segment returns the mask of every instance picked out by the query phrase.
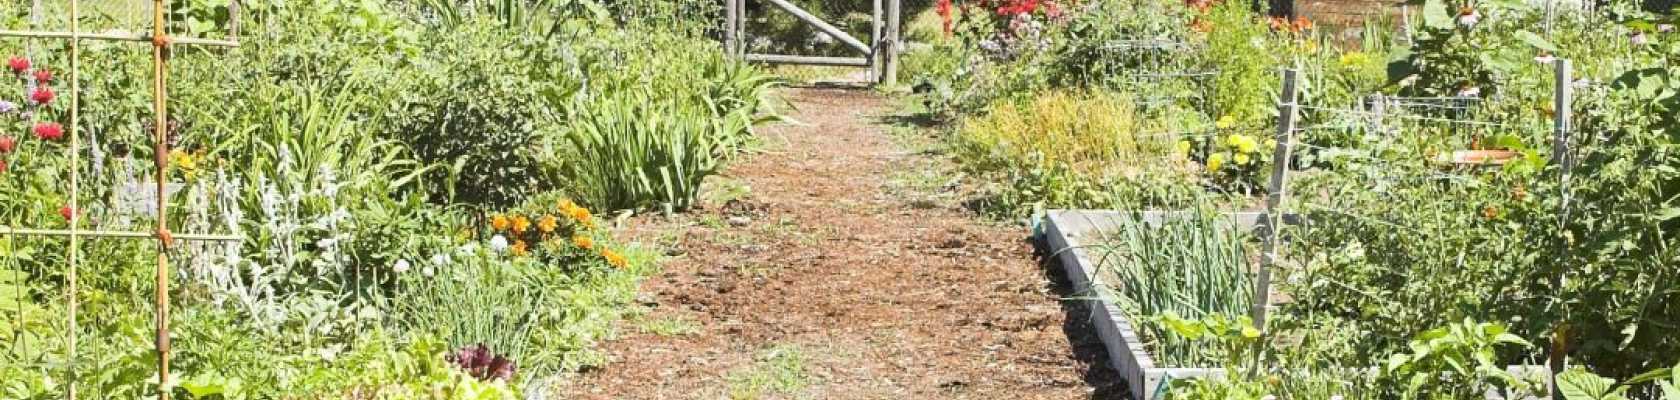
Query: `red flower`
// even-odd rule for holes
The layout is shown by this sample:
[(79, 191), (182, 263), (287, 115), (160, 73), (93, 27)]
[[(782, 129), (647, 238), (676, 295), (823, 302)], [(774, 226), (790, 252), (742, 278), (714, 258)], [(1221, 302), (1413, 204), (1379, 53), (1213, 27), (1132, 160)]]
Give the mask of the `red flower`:
[(29, 69), (30, 63), (28, 59), (17, 56), (13, 56), (8, 60), (8, 64), (15, 74), (22, 74)]
[(42, 86), (35, 89), (30, 98), (38, 104), (44, 105), (53, 100), (56, 95), (49, 87)]
[(76, 214), (74, 209), (68, 206), (62, 206), (59, 210), (59, 214), (66, 220), (70, 220), (73, 215)]
[(35, 69), (34, 76), (38, 84), (43, 84), (51, 82), (53, 79), (53, 74), (50, 70), (46, 69)]
[(942, 20), (944, 33), (948, 36), (952, 34), (953, 30), (952, 7), (952, 0), (938, 0), (936, 4), (936, 11)]
[(63, 130), (60, 124), (53, 122), (44, 122), (36, 124), (33, 131), (38, 138), (44, 140), (55, 141), (63, 137)]
[(0, 136), (0, 155), (11, 153), (15, 148), (16, 143), (15, 139), (9, 136)]

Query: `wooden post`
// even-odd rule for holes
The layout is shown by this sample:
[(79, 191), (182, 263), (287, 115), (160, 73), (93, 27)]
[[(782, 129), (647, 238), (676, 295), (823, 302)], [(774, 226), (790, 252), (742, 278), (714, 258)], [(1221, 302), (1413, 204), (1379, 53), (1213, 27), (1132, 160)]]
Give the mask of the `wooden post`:
[(169, 335), (170, 330), (169, 287), (170, 266), (168, 256), (171, 246), (167, 222), (168, 194), (166, 190), (168, 162), (168, 151), (167, 62), (169, 38), (165, 25), (165, 0), (153, 0), (154, 21), (152, 37), (153, 51), (154, 160), (157, 189), (156, 208), (156, 228), (158, 237), (155, 274), (155, 343), (158, 359), (158, 399), (168, 400), (171, 394), (165, 389), (174, 386), (170, 382), (170, 361), (171, 345)]
[(901, 50), (900, 36), (901, 28), (901, 0), (887, 0), (887, 14), (886, 39), (882, 51), (885, 58), (882, 76), (882, 82), (884, 86), (891, 87), (897, 85), (898, 61), (898, 56)]
[(733, 57), (738, 54), (737, 49), (738, 44), (737, 39), (739, 20), (738, 0), (725, 0), (725, 19), (723, 27), (723, 32), (724, 48), (727, 56)]
[(871, 64), (870, 68), (869, 77), (869, 82), (880, 82), (883, 68), (882, 56), (881, 52), (884, 40), (883, 35), (883, 29), (885, 20), (883, 0), (873, 0), (871, 43), (872, 47), (869, 56)]
[(1286, 69), (1283, 75), (1282, 94), (1278, 103), (1279, 117), (1275, 139), (1272, 172), (1265, 206), (1266, 210), (1267, 226), (1264, 239), (1264, 250), (1256, 279), (1251, 315), (1254, 324), (1263, 334), (1267, 332), (1266, 318), (1271, 299), (1269, 295), (1271, 271), (1278, 261), (1278, 244), (1282, 222), (1282, 207), (1287, 191), (1287, 178), (1292, 150), (1297, 109), (1297, 69)]
[[(1560, 167), (1560, 203), (1558, 213), (1558, 231), (1560, 235), (1566, 231), (1569, 218), (1570, 191), (1569, 187), (1572, 171), (1573, 158), (1570, 154), (1570, 142), (1569, 138), (1571, 129), (1572, 86), (1573, 80), (1570, 60), (1559, 58), (1554, 61), (1554, 130), (1552, 162)], [(1551, 374), (1551, 390), (1553, 399), (1559, 400), (1563, 399), (1557, 385), (1556, 376), (1567, 368), (1566, 357), (1568, 346), (1569, 327), (1566, 320), (1554, 329), (1548, 363)], [(1567, 261), (1566, 255), (1569, 244), (1566, 239), (1559, 237), (1557, 258), (1560, 265)], [(1561, 292), (1566, 284), (1566, 278), (1560, 270), (1553, 278), (1552, 286)]]

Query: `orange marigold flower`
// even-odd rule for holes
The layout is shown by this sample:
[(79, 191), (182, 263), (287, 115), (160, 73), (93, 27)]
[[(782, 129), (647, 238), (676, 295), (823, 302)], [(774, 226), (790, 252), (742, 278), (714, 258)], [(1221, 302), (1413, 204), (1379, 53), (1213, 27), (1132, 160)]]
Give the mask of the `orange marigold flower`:
[(502, 231), (506, 230), (511, 226), (510, 221), (505, 215), (497, 215), (493, 216), (491, 223), (492, 227), (497, 231)]
[(1491, 205), (1486, 205), (1482, 211), (1483, 215), (1486, 219), (1492, 220), (1498, 218), (1499, 214), (1499, 210), (1495, 206)]
[(601, 254), (609, 265), (619, 268), (625, 268), (628, 266), (628, 262), (626, 258), (610, 249), (604, 249)]
[(528, 244), (522, 240), (517, 240), (510, 248), (513, 255), (516, 256), (523, 256), (527, 254)]
[(512, 222), (514, 232), (522, 233), (527, 231), (531, 226), (531, 221), (524, 216), (516, 216)]
[(558, 228), (558, 223), (556, 218), (551, 215), (545, 215), (540, 220), (537, 225), (540, 232), (545, 233), (551, 233)]
[(1293, 22), (1291, 26), (1291, 30), (1297, 33), (1313, 29), (1314, 23), (1305, 17), (1303, 16), (1298, 16)]
[(573, 237), (573, 244), (582, 249), (589, 250), (594, 246), (594, 242), (592, 238), (587, 236), (581, 235), (577, 235)]

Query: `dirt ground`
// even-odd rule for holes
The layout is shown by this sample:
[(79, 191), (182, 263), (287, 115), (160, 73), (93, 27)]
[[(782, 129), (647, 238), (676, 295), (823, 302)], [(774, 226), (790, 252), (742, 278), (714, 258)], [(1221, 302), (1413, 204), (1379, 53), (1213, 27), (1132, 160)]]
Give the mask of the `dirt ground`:
[(798, 110), (788, 112), (795, 121), (759, 129), (765, 148), (738, 161), (710, 183), (704, 207), (672, 218), (643, 217), (632, 220), (623, 233), (644, 243), (660, 243), (670, 255), (661, 273), (644, 283), (640, 300), (647, 314), (626, 323), (621, 337), (604, 345), (608, 363), (569, 378), (556, 398), (613, 399), (1118, 399), (1120, 390), (1081, 307), (1061, 300), (1069, 292), (1058, 271), (1040, 266), (1024, 227), (986, 221), (963, 208), (962, 186), (938, 152), (928, 150), (931, 139), (891, 134), (891, 101), (868, 90), (793, 88), (781, 92)]

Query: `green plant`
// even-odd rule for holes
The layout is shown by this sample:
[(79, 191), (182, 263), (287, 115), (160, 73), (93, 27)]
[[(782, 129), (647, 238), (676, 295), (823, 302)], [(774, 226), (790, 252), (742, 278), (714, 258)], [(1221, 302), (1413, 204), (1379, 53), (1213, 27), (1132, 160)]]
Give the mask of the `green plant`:
[(1501, 346), (1529, 347), (1528, 342), (1508, 332), (1503, 325), (1466, 319), (1464, 322), (1426, 331), (1417, 335), (1409, 344), (1410, 352), (1390, 355), (1383, 368), (1384, 376), (1405, 389), (1400, 392), (1403, 398), (1460, 398), (1484, 393), (1491, 385), (1519, 391), (1535, 391), (1534, 387), (1511, 372), (1506, 371), (1497, 354)]
[[(1228, 218), (1215, 213), (1192, 211), (1181, 215), (1168, 213), (1153, 221), (1141, 213), (1134, 213), (1120, 220), (1114, 230), (1101, 233), (1097, 280), (1120, 308), (1135, 320), (1166, 316), (1143, 326), (1144, 336), (1151, 341), (1150, 354), (1166, 366), (1205, 366), (1226, 359), (1212, 355), (1197, 342), (1205, 330), (1212, 329), (1215, 337), (1222, 332), (1240, 329), (1241, 322), (1227, 319), (1246, 314), (1252, 301), (1253, 287), (1244, 237)], [(1180, 318), (1218, 322), (1214, 324), (1189, 324)]]

